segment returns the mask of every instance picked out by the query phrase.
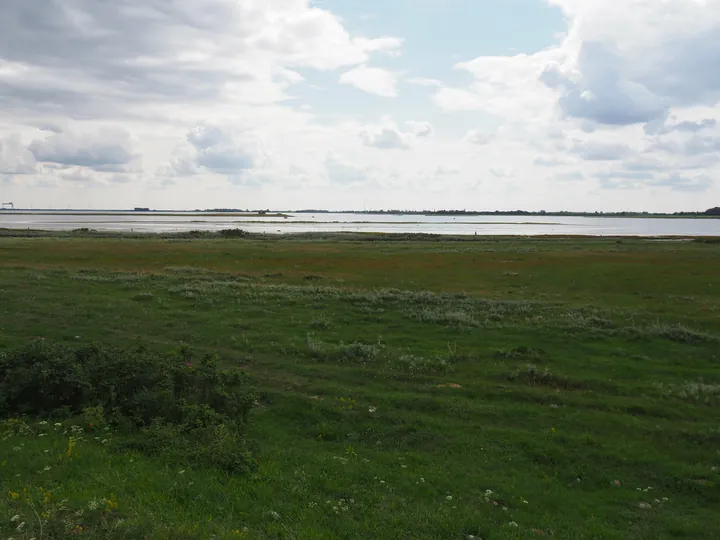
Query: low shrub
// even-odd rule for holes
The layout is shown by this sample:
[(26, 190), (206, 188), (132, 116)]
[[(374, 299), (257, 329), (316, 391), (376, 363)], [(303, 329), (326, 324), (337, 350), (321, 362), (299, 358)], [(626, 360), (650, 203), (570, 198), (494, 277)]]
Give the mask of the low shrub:
[(209, 355), (196, 359), (192, 349), (183, 346), (169, 354), (157, 354), (142, 348), (131, 350), (103, 347), (96, 345), (73, 348), (38, 340), (22, 348), (0, 353), (0, 417), (27, 415), (42, 417), (83, 415), (98, 426), (107, 422), (124, 431), (134, 447), (144, 451), (204, 462), (232, 471), (248, 467), (251, 463), (243, 437), (244, 427), (254, 399), (247, 386), (243, 373), (235, 369), (228, 370), (220, 369), (216, 358)]

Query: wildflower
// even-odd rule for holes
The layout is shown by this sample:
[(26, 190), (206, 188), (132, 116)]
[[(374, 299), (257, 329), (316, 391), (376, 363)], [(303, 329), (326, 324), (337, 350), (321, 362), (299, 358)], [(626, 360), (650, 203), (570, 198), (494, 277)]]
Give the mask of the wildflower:
[(51, 467), (50, 466), (47, 466), (42, 470), (46, 471), (46, 472), (51, 470)]
[(54, 426), (57, 427), (62, 427), (62, 424), (60, 423), (55, 423)]
[(667, 497), (663, 497), (662, 500), (663, 502), (667, 502), (669, 499)]
[(508, 523), (509, 526), (515, 528), (519, 527), (518, 526), (518, 524), (516, 522), (512, 521)]
[(454, 498), (450, 495), (447, 495), (446, 498), (446, 500), (450, 501)]
[(615, 480), (613, 483), (615, 484), (613, 485), (620, 486), (621, 486), (621, 482), (619, 480)]
[(46, 421), (41, 421), (40, 420), (39, 425), (43, 425), (43, 426), (48, 424), (48, 422)]
[(405, 464), (401, 465), (401, 468), (406, 469), (407, 467), (407, 465), (403, 465)]
[(191, 362), (187, 361), (185, 363), (186, 367), (191, 368), (193, 367), (193, 364)]
[(16, 528), (17, 532), (22, 532), (26, 524), (26, 522), (21, 522)]
[(369, 413), (375, 413), (377, 410), (377, 408), (373, 406), (370, 406), (368, 409)]
[(269, 514), (273, 519), (278, 520), (281, 518), (280, 514), (274, 511), (270, 511)]
[(13, 523), (18, 521), (22, 518), (21, 517), (20, 515), (14, 515), (11, 519), (10, 521)]
[(643, 509), (650, 509), (651, 507), (651, 505), (649, 503), (641, 502), (638, 506)]

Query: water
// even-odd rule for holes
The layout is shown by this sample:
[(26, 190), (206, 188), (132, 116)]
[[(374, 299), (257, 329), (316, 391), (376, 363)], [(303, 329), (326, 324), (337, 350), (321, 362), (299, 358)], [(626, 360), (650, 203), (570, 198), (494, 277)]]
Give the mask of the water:
[(385, 215), (344, 214), (340, 213), (290, 214), (288, 218), (278, 217), (256, 217), (194, 213), (86, 212), (33, 212), (1, 211), (0, 216), (0, 228), (58, 230), (71, 230), (85, 227), (99, 231), (176, 232), (196, 230), (212, 231), (239, 228), (252, 232), (273, 233), (327, 232), (424, 233), (458, 235), (517, 235), (522, 236), (545, 235), (642, 236), (720, 236), (720, 219), (562, 217), (552, 216), (454, 216)]

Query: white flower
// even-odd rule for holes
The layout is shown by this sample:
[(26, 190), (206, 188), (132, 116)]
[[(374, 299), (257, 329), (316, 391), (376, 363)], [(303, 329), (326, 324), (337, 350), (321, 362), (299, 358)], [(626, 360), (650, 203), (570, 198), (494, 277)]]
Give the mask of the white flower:
[(446, 498), (446, 500), (450, 501), (454, 498), (450, 495), (447, 495)]
[(375, 413), (377, 410), (377, 408), (373, 406), (370, 406), (368, 409), (369, 413)]
[(51, 469), (51, 467), (50, 466), (46, 466), (44, 469), (44, 471), (50, 471)]
[(23, 529), (26, 523), (27, 522), (21, 522), (16, 528), (16, 529), (18, 532), (22, 532)]
[(185, 474), (186, 471), (184, 470), (180, 470), (178, 474), (183, 475), (181, 474)]
[(46, 421), (41, 421), (40, 420), (39, 425), (46, 425), (49, 423)]
[(518, 524), (516, 522), (512, 521), (507, 524), (511, 527), (516, 528), (518, 527)]
[(269, 514), (273, 519), (278, 520), (281, 518), (280, 514), (274, 511), (270, 511)]
[(55, 423), (54, 426), (57, 427), (62, 427), (62, 424), (60, 423)]
[(650, 509), (651, 507), (651, 505), (649, 503), (641, 502), (638, 506), (643, 509)]
[(21, 518), (21, 516), (19, 515), (14, 515), (11, 519), (10, 521), (14, 523), (15, 522), (19, 521)]

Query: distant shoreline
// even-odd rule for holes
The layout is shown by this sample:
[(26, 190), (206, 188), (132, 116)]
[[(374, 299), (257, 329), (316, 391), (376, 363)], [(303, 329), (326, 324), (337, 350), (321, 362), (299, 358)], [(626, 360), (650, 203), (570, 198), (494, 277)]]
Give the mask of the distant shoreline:
[(102, 216), (152, 216), (165, 217), (180, 216), (275, 218), (293, 218), (292, 214), (326, 214), (410, 216), (471, 217), (493, 216), (504, 217), (565, 217), (610, 218), (667, 219), (720, 219), (720, 213), (697, 212), (654, 213), (646, 212), (573, 212), (566, 211), (554, 212), (502, 211), (407, 211), (391, 210), (363, 211), (295, 210), (269, 211), (201, 210), (151, 210), (145, 211), (123, 210), (88, 210), (66, 209), (62, 210), (44, 209), (12, 209), (2, 208), (0, 214), (27, 215)]

